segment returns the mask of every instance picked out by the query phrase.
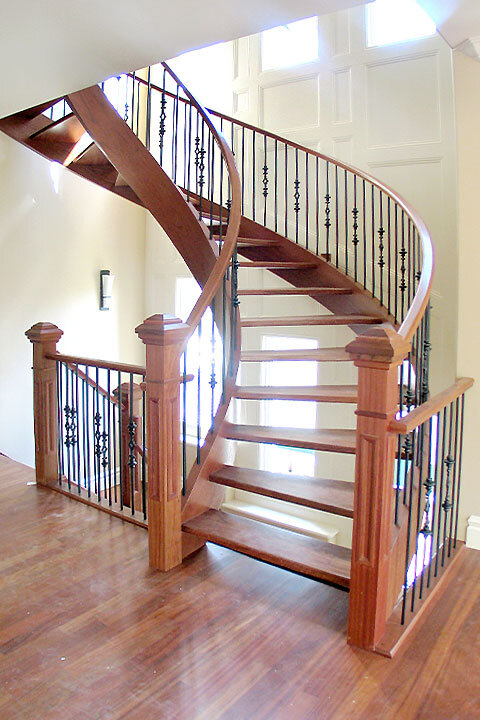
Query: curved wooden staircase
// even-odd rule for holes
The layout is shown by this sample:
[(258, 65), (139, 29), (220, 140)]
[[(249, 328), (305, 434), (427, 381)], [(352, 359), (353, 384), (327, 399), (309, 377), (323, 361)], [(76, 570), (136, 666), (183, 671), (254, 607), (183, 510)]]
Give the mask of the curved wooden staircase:
[[(188, 472), (184, 389), (183, 469), (184, 487), (181, 515), (183, 558), (207, 540), (294, 571), (352, 591), (349, 641), (376, 650), (386, 631), (386, 623), (402, 592), (405, 609), (409, 588), (404, 578), (432, 504), (427, 492), (424, 511), (420, 512), (423, 450), (413, 455), (403, 435), (418, 432), (417, 415), (424, 424), (435, 415), (449, 405), (457, 401), (457, 433), (459, 387), (429, 407), (430, 415), (420, 412), (428, 400), (429, 319), (427, 310), (433, 272), (433, 255), (430, 237), (421, 219), (396, 193), (362, 172), (265, 131), (214, 112), (224, 134), (230, 137), (231, 150), (211, 119), (166, 65), (161, 86), (131, 75), (133, 97), (146, 106), (146, 122), (124, 121), (97, 86), (65, 97), (64, 113), (56, 120), (46, 114), (58, 100), (0, 120), (0, 128), (16, 140), (104, 188), (150, 210), (174, 243), (203, 290), (179, 338), (171, 372), (212, 309), (212, 348), (215, 341), (213, 321), (220, 335), (223, 349), (222, 398), (217, 399), (218, 369), (212, 365), (211, 427), (205, 434), (198, 425), (196, 456)], [(353, 550), (290, 529), (223, 511), (225, 487), (353, 520)], [(340, 479), (304, 476), (234, 465), (234, 443), (275, 444), (326, 453), (356, 456), (355, 476)], [(276, 400), (347, 406), (352, 410), (349, 427), (273, 427), (232, 422), (230, 403), (270, 402)], [(359, 369), (358, 382), (320, 384), (272, 386), (236, 384), (238, 367), (282, 361), (298, 363), (299, 377), (306, 360), (322, 366), (352, 363)], [(245, 347), (244, 340), (253, 329), (306, 328), (320, 339), (316, 349)], [(150, 151), (151, 118), (149, 114), (155, 93), (160, 105), (160, 149), (155, 160)], [(174, 126), (171, 161), (165, 170), (166, 118), (170, 102)], [(336, 348), (321, 340), (325, 328), (338, 328), (345, 340)], [(253, 317), (243, 312), (244, 303), (269, 302), (272, 310)], [(285, 303), (306, 304), (307, 310), (292, 315), (285, 312)], [(176, 143), (183, 132), (184, 156), (178, 161)], [(404, 433), (394, 425), (399, 414), (407, 416)], [(410, 510), (418, 498), (416, 535)], [(138, 332), (148, 346), (148, 319)], [(264, 283), (265, 270), (278, 284)], [(147, 346), (147, 403), (150, 372)], [(220, 150), (220, 171), (212, 148)], [(234, 163), (232, 149), (241, 172), (242, 184)], [(404, 490), (413, 467), (409, 494)], [(197, 113), (196, 127), (191, 119), (192, 107)], [(173, 78), (174, 88), (169, 90), (166, 78)], [(149, 533), (154, 531), (149, 509)], [(257, 271), (260, 282), (250, 284)], [(154, 425), (149, 414), (146, 427)]]

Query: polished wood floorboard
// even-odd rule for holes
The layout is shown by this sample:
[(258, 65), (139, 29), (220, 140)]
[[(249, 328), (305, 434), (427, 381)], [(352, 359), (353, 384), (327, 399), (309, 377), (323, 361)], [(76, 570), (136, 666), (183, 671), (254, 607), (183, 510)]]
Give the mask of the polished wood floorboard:
[(33, 480), (33, 472), (0, 456), (0, 720), (377, 720), (474, 720), (480, 717), (480, 552), (466, 550), (444, 592), (438, 593), (433, 613), (415, 630), (404, 649), (392, 661), (346, 646), (347, 593), (218, 547), (209, 546), (190, 558), (182, 567), (163, 575), (147, 569), (147, 532), (56, 493), (27, 484)]

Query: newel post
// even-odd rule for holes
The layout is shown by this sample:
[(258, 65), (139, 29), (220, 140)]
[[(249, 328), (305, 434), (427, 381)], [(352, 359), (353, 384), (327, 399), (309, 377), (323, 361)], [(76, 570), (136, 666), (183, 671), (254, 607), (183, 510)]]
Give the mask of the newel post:
[(50, 323), (37, 323), (25, 333), (33, 345), (34, 420), (36, 481), (38, 485), (52, 486), (58, 484), (58, 412), (56, 366), (56, 361), (45, 356), (56, 352), (57, 344), (63, 334), (62, 330)]
[(346, 348), (358, 369), (358, 395), (356, 445), (355, 494), (348, 634), (348, 643), (358, 647), (372, 649), (378, 644), (385, 631), (386, 623), (389, 565), (392, 538), (394, 486), (394, 469), (396, 446), (396, 437), (387, 429), (398, 408), (398, 368), (410, 349), (410, 343), (406, 341), (390, 326), (373, 328), (350, 343)]
[(136, 332), (146, 346), (146, 409), (148, 460), (148, 515), (149, 561), (152, 567), (166, 571), (182, 563), (181, 519), (181, 494), (179, 405), (180, 401), (180, 358), (189, 328), (178, 319), (169, 315), (153, 315), (145, 320), (143, 324), (136, 328)]

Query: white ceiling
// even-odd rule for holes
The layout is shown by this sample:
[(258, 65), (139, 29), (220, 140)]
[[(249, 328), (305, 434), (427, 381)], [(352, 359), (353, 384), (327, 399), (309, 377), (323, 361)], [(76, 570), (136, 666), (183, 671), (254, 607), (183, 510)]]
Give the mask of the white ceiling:
[(474, 41), (480, 37), (480, 0), (417, 0), (418, 4), (422, 6), (436, 23), (437, 28), (447, 42), (453, 49), (461, 46), (469, 41)]
[(112, 75), (142, 67), (212, 43), (244, 36), (300, 18), (334, 11), (371, 1), (366, 0), (208, 0), (201, 2), (190, 0), (90, 0), (71, 2), (64, 0), (0, 0), (0, 65), (3, 74), (0, 95), (0, 117), (99, 82)]

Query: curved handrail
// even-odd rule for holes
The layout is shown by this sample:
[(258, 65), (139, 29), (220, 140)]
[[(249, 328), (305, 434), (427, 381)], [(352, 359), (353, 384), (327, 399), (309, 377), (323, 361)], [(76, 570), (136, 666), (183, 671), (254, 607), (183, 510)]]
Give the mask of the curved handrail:
[[(367, 182), (391, 199), (406, 215), (412, 222), (417, 231), (422, 246), (422, 267), (417, 289), (409, 308), (398, 329), (398, 333), (406, 340), (410, 341), (418, 328), (427, 307), (431, 291), (434, 268), (434, 257), (433, 246), (429, 232), (423, 220), (416, 210), (397, 192), (373, 176), (349, 164), (331, 157), (259, 127), (207, 107), (207, 112), (212, 116), (275, 141), (280, 142), (295, 150), (303, 152), (329, 163), (354, 175), (363, 181)], [(161, 91), (163, 89), (150, 82), (151, 88)], [(147, 85), (145, 80), (137, 78), (138, 82)], [(162, 92), (173, 97), (166, 89)], [(185, 101), (180, 97), (180, 101)]]
[[(168, 65), (164, 61), (162, 65), (200, 113), (218, 146), (226, 165), (229, 176), (231, 191), (231, 208), (229, 212), (227, 229), (219, 256), (212, 272), (186, 322), (191, 331), (186, 340), (185, 345), (193, 333), (205, 311), (210, 305), (218, 289), (234, 253), (240, 225), (241, 213), (241, 191), (240, 180), (232, 151), (222, 134), (216, 127), (208, 113)], [(163, 89), (151, 84), (152, 88), (163, 92)]]
[(307, 153), (312, 156), (321, 159), (353, 174), (375, 187), (387, 196), (406, 213), (416, 228), (422, 244), (422, 257), (423, 261), (421, 274), (417, 291), (406, 315), (398, 330), (399, 334), (406, 340), (411, 340), (420, 323), (429, 300), (433, 280), (434, 262), (434, 254), (432, 240), (425, 223), (419, 214), (400, 194), (384, 183), (373, 176), (353, 166), (297, 143), (253, 125), (219, 112), (209, 109), (208, 112), (212, 115), (260, 134), (275, 141), (279, 141), (292, 148)]

